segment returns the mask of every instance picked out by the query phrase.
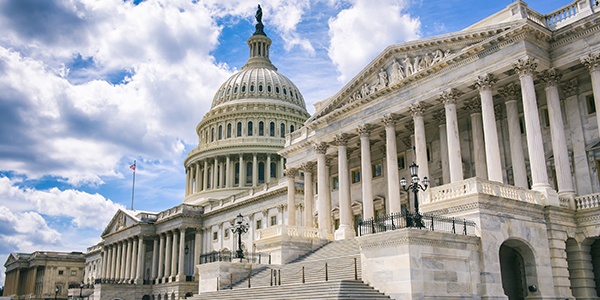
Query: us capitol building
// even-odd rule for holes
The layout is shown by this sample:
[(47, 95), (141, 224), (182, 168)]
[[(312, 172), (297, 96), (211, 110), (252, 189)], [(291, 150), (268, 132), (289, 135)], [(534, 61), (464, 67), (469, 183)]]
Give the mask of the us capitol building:
[[(186, 188), (182, 204), (160, 212), (118, 211), (102, 234), (102, 241), (86, 252), (83, 282), (55, 282), (77, 297), (81, 292), (87, 299), (335, 299), (339, 297), (397, 299), (598, 299), (600, 295), (600, 101), (600, 37), (600, 4), (594, 1), (578, 0), (544, 16), (518, 1), (462, 31), (388, 46), (337, 93), (315, 104), (315, 115), (308, 115), (301, 91), (269, 61), (270, 40), (264, 32), (260, 6), (255, 33), (248, 40), (250, 57), (245, 65), (216, 91), (210, 110), (195, 128), (200, 142), (185, 158)], [(42, 286), (25, 292), (13, 278), (27, 278), (28, 271), (39, 275), (44, 266), (18, 264), (12, 255), (7, 262), (7, 294), (19, 299), (41, 299), (54, 296), (54, 286)]]

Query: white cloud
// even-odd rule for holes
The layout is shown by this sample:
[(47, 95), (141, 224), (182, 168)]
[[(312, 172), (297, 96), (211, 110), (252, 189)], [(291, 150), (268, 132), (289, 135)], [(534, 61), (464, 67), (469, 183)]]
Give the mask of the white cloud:
[[(13, 220), (22, 219), (25, 215), (31, 223), (34, 223), (41, 227), (46, 224), (44, 220), (38, 213), (53, 217), (63, 217), (69, 219), (72, 227), (87, 227), (102, 231), (118, 209), (124, 209), (122, 205), (117, 204), (101, 195), (88, 193), (71, 189), (67, 190), (60, 190), (56, 188), (52, 188), (48, 190), (39, 190), (19, 187), (16, 182), (6, 177), (0, 177), (0, 203), (4, 203), (0, 211), (0, 218), (5, 218), (6, 223), (11, 225)], [(22, 232), (27, 227), (14, 227), (17, 233)], [(0, 227), (0, 233), (4, 229), (8, 232), (10, 228), (4, 228), (2, 224)], [(16, 218), (14, 214), (21, 214), (21, 218)]]
[(386, 47), (391, 44), (419, 38), (420, 22), (418, 18), (414, 18), (403, 12), (407, 5), (407, 0), (384, 0), (380, 1), (356, 0), (352, 7), (341, 11), (337, 16), (329, 20), (331, 42), (328, 50), (329, 56), (340, 72), (339, 80), (344, 82), (357, 73), (371, 60)]

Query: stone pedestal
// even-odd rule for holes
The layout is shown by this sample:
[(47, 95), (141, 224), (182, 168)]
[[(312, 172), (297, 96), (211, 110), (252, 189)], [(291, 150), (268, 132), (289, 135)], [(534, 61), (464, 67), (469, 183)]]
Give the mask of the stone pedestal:
[(221, 290), (229, 287), (233, 277), (233, 282), (236, 282), (240, 280), (246, 279), (251, 271), (252, 264), (235, 262), (215, 262), (206, 264), (196, 265), (199, 275), (198, 292), (200, 293)]
[(332, 237), (328, 236), (323, 230), (315, 228), (309, 228), (294, 226), (279, 225), (263, 229), (258, 231), (258, 238), (254, 243), (258, 252), (266, 255), (265, 259), (267, 260), (270, 253), (271, 264), (285, 264), (305, 254), (318, 248), (328, 242)]
[(356, 236), (356, 233), (354, 229), (349, 225), (345, 224), (341, 224), (334, 234), (335, 240), (344, 240), (342, 239), (352, 238)]

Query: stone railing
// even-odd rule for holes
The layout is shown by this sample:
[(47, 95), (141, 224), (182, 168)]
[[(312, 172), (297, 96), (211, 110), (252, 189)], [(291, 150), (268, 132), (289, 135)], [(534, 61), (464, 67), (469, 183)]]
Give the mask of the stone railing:
[(323, 230), (316, 228), (309, 228), (297, 226), (278, 225), (276, 226), (272, 226), (267, 228), (261, 229), (257, 231), (257, 239), (264, 239), (272, 237), (283, 236), (295, 237), (306, 238), (311, 238), (326, 239), (327, 237)]
[(579, 196), (574, 198), (575, 209), (578, 210), (582, 210), (596, 208), (600, 207), (600, 194), (589, 194), (591, 195)]
[(553, 12), (546, 15), (546, 25), (550, 28), (556, 28), (560, 26), (560, 23), (564, 22), (580, 13), (580, 11), (577, 2), (571, 3)]
[(444, 185), (437, 187), (430, 188), (428, 192), (424, 193), (425, 195), (423, 203), (431, 203), (479, 194), (484, 194), (531, 203), (540, 204), (544, 203), (543, 195), (541, 193), (517, 187), (475, 178), (471, 178), (458, 182)]
[(543, 16), (529, 9), (527, 18), (533, 21), (552, 30), (558, 29), (574, 22), (584, 17), (595, 13), (599, 6), (596, 1), (582, 0), (577, 0)]

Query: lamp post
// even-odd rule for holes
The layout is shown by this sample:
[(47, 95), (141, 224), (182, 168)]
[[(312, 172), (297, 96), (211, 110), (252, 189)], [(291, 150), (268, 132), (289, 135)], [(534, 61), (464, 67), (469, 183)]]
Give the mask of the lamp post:
[(238, 235), (238, 244), (237, 255), (236, 257), (240, 259), (240, 263), (244, 257), (242, 246), (241, 238), (242, 234), (247, 232), (249, 227), (247, 223), (243, 224), (244, 219), (243, 218), (242, 214), (240, 212), (236, 218), (236, 222), (235, 226), (231, 228), (232, 233), (237, 233)]
[(407, 185), (407, 180), (403, 177), (400, 181), (402, 188), (407, 192), (412, 191), (414, 194), (414, 210), (415, 210), (413, 219), (415, 220), (414, 224), (407, 224), (410, 228), (410, 225), (422, 227), (421, 216), (419, 212), (419, 208), (418, 195), (419, 190), (425, 191), (428, 187), (429, 183), (429, 180), (426, 176), (422, 179), (423, 186), (419, 182), (421, 180), (418, 176), (418, 165), (413, 161), (409, 167), (411, 178), (411, 183)]
[(84, 282), (82, 280), (80, 283), (80, 293), (79, 298), (82, 299), (83, 299), (82, 294), (82, 290), (84, 286)]
[(55, 286), (55, 300), (57, 300), (57, 295), (59, 291), (59, 290), (58, 286)]

